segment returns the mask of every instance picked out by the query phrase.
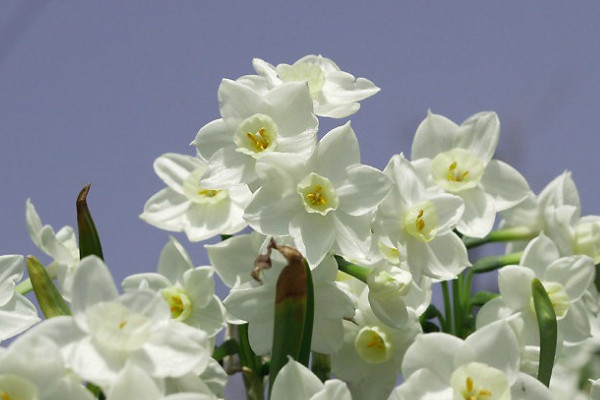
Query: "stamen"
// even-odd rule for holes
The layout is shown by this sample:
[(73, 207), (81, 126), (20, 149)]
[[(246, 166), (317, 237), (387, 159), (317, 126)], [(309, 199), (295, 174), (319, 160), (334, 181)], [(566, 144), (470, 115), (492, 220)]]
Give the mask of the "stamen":
[(119, 328), (120, 330), (124, 328), (127, 323), (127, 321), (125, 320), (123, 321), (121, 321), (118, 326), (118, 330)]
[(316, 185), (314, 190), (313, 192), (306, 195), (309, 201), (313, 206), (326, 205), (327, 201), (325, 197), (321, 194), (322, 186), (320, 185)]
[(467, 377), (466, 380), (466, 387), (468, 391), (468, 392), (472, 392), (474, 387), (474, 385), (473, 381), (471, 377)]
[(270, 145), (268, 138), (266, 134), (266, 128), (260, 128), (257, 133), (247, 132), (246, 134), (255, 147), (257, 151), (263, 151)]
[(0, 400), (11, 400), (11, 396), (5, 391), (4, 390), (0, 391)]
[(203, 189), (202, 190), (198, 190), (198, 195), (199, 195), (212, 198), (213, 197), (215, 197), (220, 191), (221, 190)]
[(419, 210), (418, 215), (415, 221), (415, 224), (418, 231), (421, 232), (425, 227), (425, 222), (423, 218), (422, 218), (424, 214), (424, 210), (420, 209), (422, 210)]

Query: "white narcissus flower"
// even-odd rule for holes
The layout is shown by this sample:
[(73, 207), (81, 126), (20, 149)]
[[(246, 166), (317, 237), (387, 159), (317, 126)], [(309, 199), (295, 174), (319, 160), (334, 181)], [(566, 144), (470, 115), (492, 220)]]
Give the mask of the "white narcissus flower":
[(258, 58), (253, 59), (254, 70), (265, 80), (268, 87), (275, 87), (285, 82), (296, 81), (302, 81), (307, 82), (314, 103), (315, 115), (336, 118), (344, 118), (358, 111), (361, 106), (358, 102), (377, 93), (380, 89), (369, 80), (364, 78), (356, 78), (352, 75), (343, 71), (331, 60), (320, 55), (308, 55), (298, 60), (293, 64), (281, 64), (274, 66)]
[(331, 356), (332, 373), (347, 383), (355, 400), (385, 399), (393, 389), (398, 376), (405, 351), (421, 331), (416, 314), (413, 310), (409, 310), (403, 325), (397, 329), (388, 325), (379, 319), (370, 307), (367, 299), (368, 291), (365, 285), (352, 278), (347, 288), (357, 296), (357, 311), (352, 321), (344, 321), (344, 327), (343, 346)]
[(155, 159), (154, 168), (157, 175), (167, 184), (167, 188), (163, 189), (152, 196), (146, 203), (140, 218), (150, 224), (159, 228), (171, 231), (179, 232), (184, 231), (189, 241), (201, 241), (219, 234), (235, 234), (248, 225), (242, 218), (244, 209), (250, 200), (251, 194), (246, 185), (237, 185), (221, 190), (209, 189), (200, 185), (200, 179), (207, 167), (206, 163), (198, 158), (176, 153), (167, 153)]
[(511, 166), (501, 161), (492, 159), (498, 142), (500, 125), (497, 115), (492, 112), (481, 112), (470, 117), (459, 126), (445, 117), (429, 112), (417, 130), (413, 141), (411, 158), (414, 164), (427, 181), (439, 189), (461, 197), (465, 204), (465, 211), (457, 227), (459, 232), (472, 237), (483, 237), (491, 231), (497, 211), (505, 210), (524, 200), (530, 193), (529, 186), (521, 174)]
[[(260, 236), (255, 234), (242, 235), (226, 240), (220, 245), (207, 246), (211, 259), (220, 275), (225, 277), (225, 284), (237, 281), (224, 301), (225, 306), (229, 314), (241, 321), (249, 322), (249, 341), (255, 353), (261, 355), (269, 353), (272, 347), (276, 285), (279, 275), (287, 263), (284, 257), (276, 251), (271, 252), (271, 268), (262, 270), (260, 277), (262, 284), (250, 278), (254, 263), (261, 250)], [(342, 318), (351, 318), (354, 314), (354, 306), (352, 300), (336, 284), (337, 264), (333, 256), (327, 256), (316, 268), (312, 269), (312, 277), (314, 292), (314, 322), (311, 346), (314, 351), (330, 354), (338, 349), (341, 344), (339, 338), (343, 335)]]
[(194, 268), (189, 256), (181, 244), (175, 238), (170, 237), (169, 241), (162, 250), (158, 265), (158, 273), (142, 273), (129, 276), (122, 283), (123, 290), (127, 292), (140, 289), (149, 289), (160, 294), (169, 306), (171, 313), (171, 318), (204, 331), (212, 338), (225, 326), (224, 315), (224, 309), (219, 298), (214, 293), (213, 269), (208, 266)]
[(201, 128), (192, 144), (196, 146), (198, 155), (203, 159), (208, 161), (208, 167), (201, 181), (202, 185), (214, 189), (228, 188), (232, 185), (243, 183), (252, 186), (257, 177), (255, 170), (255, 163), (268, 153), (298, 154), (308, 157), (315, 147), (318, 121), (313, 112), (312, 100), (306, 83), (286, 83), (263, 93), (241, 83), (225, 79), (221, 83), (218, 94), (220, 106), (221, 119), (214, 120)]
[(49, 225), (43, 225), (41, 220), (32, 202), (29, 198), (26, 202), (26, 223), (29, 234), (34, 244), (55, 261), (49, 267), (50, 272), (55, 271), (58, 284), (61, 293), (65, 299), (69, 300), (71, 296), (73, 275), (80, 256), (77, 239), (72, 227), (65, 226), (55, 233), (53, 228)]
[(270, 399), (275, 400), (323, 400), (327, 399), (336, 400), (353, 400), (345, 383), (337, 379), (333, 379), (322, 382), (306, 367), (290, 357), (287, 363), (278, 373), (273, 385)]
[(404, 248), (409, 269), (418, 279), (422, 275), (441, 280), (453, 279), (466, 267), (470, 265), (464, 243), (453, 231), (463, 215), (464, 203), (460, 197), (444, 193), (429, 194), (409, 161), (402, 154), (393, 156), (383, 172), (392, 180), (392, 191), (378, 207), (373, 224), (374, 231), (383, 242), (393, 248)]
[(207, 333), (171, 319), (169, 308), (160, 296), (148, 290), (139, 290), (119, 296), (109, 271), (102, 261), (94, 256), (88, 256), (81, 261), (75, 272), (72, 303), (72, 316), (56, 317), (45, 321), (34, 328), (33, 332), (50, 338), (60, 347), (69, 368), (84, 380), (92, 382), (107, 392), (116, 381), (122, 369), (129, 363), (140, 368), (153, 378), (180, 377), (192, 372), (203, 371), (212, 352)]
[(7, 400), (33, 399), (38, 400), (92, 400), (96, 398), (67, 370), (60, 350), (53, 341), (43, 336), (27, 333), (16, 340), (7, 348), (0, 348), (0, 399)]
[(516, 336), (506, 323), (500, 322), (482, 328), (463, 340), (444, 333), (432, 333), (420, 335), (406, 352), (401, 370), (406, 381), (395, 389), (388, 400), (456, 400), (460, 399), (519, 400), (551, 400), (552, 396), (549, 390), (535, 378), (519, 371), (520, 357), (519, 346)]
[(557, 247), (549, 238), (542, 234), (529, 243), (524, 251), (519, 266), (505, 266), (499, 272), (498, 281), (500, 296), (486, 303), (480, 310), (477, 316), (477, 327), (481, 327), (501, 319), (517, 319), (523, 321), (522, 335), (523, 345), (539, 347), (539, 333), (533, 303), (531, 287), (532, 280), (536, 278), (540, 280), (551, 299), (558, 322), (558, 344), (573, 344), (581, 342), (590, 336), (590, 316), (582, 297), (594, 278), (595, 269), (592, 260), (586, 256), (578, 256), (560, 257)]
[(15, 291), (16, 283), (22, 279), (25, 267), (23, 256), (19, 255), (4, 255), (0, 257), (0, 342), (17, 335), (30, 327), (39, 321), (38, 313), (35, 307), (26, 297)]
[(252, 228), (266, 235), (280, 236), (289, 235), (293, 238), (295, 247), (303, 254), (311, 266), (315, 266), (332, 250), (350, 259), (363, 258), (369, 251), (371, 236), (371, 214), (389, 191), (391, 183), (382, 172), (372, 167), (361, 164), (358, 142), (353, 130), (348, 123), (330, 131), (322, 138), (310, 159), (275, 153), (266, 155), (257, 162), (256, 171), (264, 183), (255, 193), (253, 199), (246, 209), (244, 217)]

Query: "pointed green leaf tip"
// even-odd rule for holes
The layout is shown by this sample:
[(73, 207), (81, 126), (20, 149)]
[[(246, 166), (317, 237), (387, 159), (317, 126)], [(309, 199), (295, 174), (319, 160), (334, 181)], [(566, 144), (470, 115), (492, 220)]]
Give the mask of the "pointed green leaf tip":
[(78, 196), (76, 201), (78, 233), (79, 239), (80, 259), (90, 255), (95, 255), (103, 259), (102, 249), (99, 236), (96, 229), (95, 225), (87, 204), (87, 197), (90, 188), (90, 184), (87, 184), (81, 191)]
[(537, 279), (533, 279), (532, 284), (532, 291), (534, 307), (539, 330), (540, 340), (540, 355), (538, 371), (538, 380), (549, 388), (550, 380), (554, 363), (557, 343), (557, 322), (555, 312), (551, 301), (542, 283)]
[(50, 318), (63, 315), (70, 315), (71, 313), (62, 296), (52, 281), (48, 273), (42, 264), (34, 256), (28, 256), (26, 262), (29, 275), (34, 292), (42, 312), (46, 318)]
[(288, 356), (307, 365), (309, 357), (311, 344), (314, 307), (312, 280), (309, 267), (302, 255), (298, 250), (289, 246), (279, 246), (272, 240), (269, 247), (278, 250), (286, 259), (288, 264), (281, 272), (277, 282), (276, 289), (273, 348), (272, 346), (269, 380), (269, 393), (279, 371), (288, 362)]

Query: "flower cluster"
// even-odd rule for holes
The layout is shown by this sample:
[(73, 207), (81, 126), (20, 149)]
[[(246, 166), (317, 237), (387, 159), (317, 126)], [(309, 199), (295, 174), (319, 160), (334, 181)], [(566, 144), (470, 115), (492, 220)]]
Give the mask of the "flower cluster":
[[(463, 400), (589, 398), (600, 399), (600, 367), (593, 354), (599, 350), (600, 306), (595, 273), (600, 260), (600, 216), (582, 216), (578, 192), (569, 172), (560, 175), (536, 197), (519, 171), (494, 157), (500, 134), (500, 120), (494, 112), (478, 112), (459, 124), (429, 110), (416, 130), (409, 157), (398, 150), (383, 171), (360, 162), (359, 136), (348, 121), (319, 136), (319, 118), (345, 118), (359, 111), (360, 102), (380, 91), (371, 81), (348, 74), (326, 57), (309, 55), (289, 65), (252, 60), (256, 74), (221, 81), (218, 92), (220, 117), (202, 126), (191, 143), (196, 155), (169, 153), (157, 157), (153, 168), (166, 187), (148, 199), (139, 218), (160, 229), (184, 233), (192, 244), (221, 234), (222, 242), (205, 246), (211, 265), (196, 267), (182, 244), (171, 236), (159, 256), (157, 271), (127, 276), (119, 290), (103, 260), (99, 237), (85, 201), (88, 187), (78, 199), (78, 239), (70, 226), (57, 231), (42, 222), (30, 199), (26, 204), (26, 224), (34, 244), (53, 260), (44, 268), (34, 257), (0, 256), (0, 340), (23, 334), (0, 352), (0, 399), (220, 399), (229, 376), (241, 372), (249, 399), (381, 399), (400, 400), (433, 399)], [(473, 276), (498, 269), (499, 292), (472, 292)], [(498, 241), (507, 242), (505, 254), (473, 259), (468, 249)], [(431, 303), (433, 284), (442, 288), (444, 312)], [(33, 289), (45, 318), (42, 322), (34, 305), (23, 295)], [(230, 291), (223, 299), (214, 294), (216, 275)], [(30, 278), (22, 280), (26, 263)]]

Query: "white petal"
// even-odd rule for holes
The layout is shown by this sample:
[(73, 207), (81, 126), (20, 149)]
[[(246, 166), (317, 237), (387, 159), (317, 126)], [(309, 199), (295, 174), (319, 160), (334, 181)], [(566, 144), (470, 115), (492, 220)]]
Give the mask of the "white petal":
[(227, 79), (223, 79), (218, 90), (218, 95), (220, 106), (220, 112), (222, 117), (226, 120), (231, 119), (236, 120), (240, 120), (250, 116), (258, 112), (262, 112), (265, 107), (263, 98), (259, 93), (240, 83)]
[(128, 276), (122, 281), (121, 286), (125, 292), (137, 290), (141, 288), (146, 288), (156, 292), (173, 285), (167, 278), (160, 274), (156, 273), (141, 273)]
[(161, 229), (172, 231), (182, 231), (184, 224), (184, 217), (187, 210), (190, 205), (190, 201), (186, 197), (179, 194), (170, 188), (166, 188), (154, 194), (144, 205), (144, 210), (140, 217), (144, 221)]
[(400, 197), (401, 202), (410, 206), (420, 201), (422, 201), (425, 195), (425, 189), (420, 178), (411, 162), (405, 159), (403, 154), (393, 155), (384, 170), (385, 174), (390, 177), (393, 183), (393, 193)]
[(550, 239), (542, 233), (536, 238), (530, 241), (525, 249), (521, 258), (520, 265), (526, 266), (534, 271), (536, 276), (541, 279), (545, 276), (547, 268), (555, 261), (559, 258), (558, 250), (552, 240)]
[(496, 112), (480, 112), (470, 117), (462, 123), (458, 130), (457, 139), (454, 144), (458, 147), (466, 149), (479, 158), (485, 166), (490, 161), (496, 149), (499, 137), (500, 129), (500, 123)]
[(448, 233), (450, 234), (437, 236), (432, 242), (426, 243), (414, 238), (409, 238), (406, 244), (407, 254), (407, 261), (411, 270), (419, 271), (423, 271), (423, 274), (432, 278), (444, 280), (453, 279), (465, 268), (470, 265), (464, 243), (453, 233)]
[(161, 398), (163, 394), (159, 389), (155, 381), (151, 378), (140, 368), (134, 364), (128, 363), (119, 373), (116, 380), (111, 386), (107, 393), (107, 398), (111, 400), (128, 400), (140, 398), (148, 400), (157, 400)]
[[(0, 258), (0, 283), (9, 281), (15, 283), (19, 281), (22, 277), (25, 269), (25, 264), (23, 255), (2, 255)], [(0, 299), (0, 305), (2, 302)]]
[(531, 286), (532, 281), (536, 277), (534, 271), (528, 268), (520, 266), (509, 265), (502, 268), (498, 274), (498, 280), (499, 290), (502, 296), (504, 303), (514, 311), (518, 311), (529, 306), (532, 295)]
[(343, 381), (336, 379), (332, 379), (326, 381), (323, 389), (309, 399), (312, 400), (329, 400), (333, 399), (338, 400), (352, 400), (351, 394), (347, 386)]
[[(580, 200), (578, 190), (571, 176), (571, 171), (565, 171), (546, 186), (540, 193), (538, 197), (538, 202), (541, 209), (545, 209), (551, 206), (558, 207), (565, 205), (569, 205), (574, 207), (579, 210), (581, 209)], [(576, 218), (579, 219), (579, 212)]]
[(230, 186), (242, 183), (250, 184), (256, 179), (255, 166), (255, 160), (251, 157), (236, 151), (233, 146), (228, 146), (217, 150), (209, 160), (207, 169), (201, 179), (200, 184), (208, 188), (215, 189), (225, 189)]
[(334, 118), (344, 118), (357, 112), (360, 108), (360, 103), (344, 103), (346, 104), (327, 103), (324, 99), (315, 104), (315, 114), (319, 116)]
[(427, 197), (427, 200), (434, 204), (439, 226), (438, 227), (437, 235), (444, 235), (451, 232), (459, 222), (464, 212), (465, 207), (463, 199), (457, 196), (441, 193), (439, 194), (435, 194)]
[(302, 210), (301, 197), (296, 193), (291, 193), (283, 197), (266, 186), (257, 190), (253, 199), (246, 208), (244, 218), (253, 229), (263, 234), (279, 236), (288, 235), (289, 220), (302, 213), (307, 214)]
[(552, 394), (547, 387), (542, 384), (539, 380), (525, 373), (520, 373), (517, 379), (511, 387), (511, 400), (552, 400), (553, 398)]
[(412, 144), (411, 159), (416, 160), (420, 158), (428, 158), (433, 159), (437, 154), (448, 151), (454, 147), (453, 142), (458, 130), (458, 126), (453, 122), (442, 115), (434, 114), (429, 110), (426, 117), (421, 123), (417, 129)]
[(295, 361), (290, 357), (287, 363), (278, 373), (272, 388), (271, 400), (305, 400), (309, 399), (323, 388), (323, 383), (309, 370), (301, 364)]
[(224, 314), (225, 310), (221, 303), (220, 299), (214, 294), (203, 308), (197, 307), (194, 308), (192, 314), (189, 319), (184, 322), (189, 325), (193, 326), (206, 332), (211, 337), (212, 337), (222, 330), (225, 324)]
[(154, 169), (157, 175), (170, 187), (179, 194), (184, 194), (183, 187), (184, 182), (193, 170), (205, 164), (197, 158), (181, 154), (171, 153), (166, 153), (156, 159), (153, 164)]
[(364, 259), (368, 253), (371, 241), (370, 215), (351, 216), (341, 211), (334, 214), (333, 219), (336, 232), (335, 235), (335, 241), (337, 249), (342, 256), (352, 259)]
[(365, 165), (356, 164), (346, 169), (348, 180), (336, 188), (336, 192), (340, 199), (340, 208), (350, 215), (363, 215), (374, 210), (380, 202), (381, 203), (390, 190), (391, 186), (389, 179), (380, 171), (375, 168)]
[(218, 119), (210, 122), (201, 128), (197, 134), (194, 140), (191, 144), (196, 147), (197, 155), (204, 160), (207, 161), (220, 149), (226, 146), (231, 146), (233, 142), (234, 129), (225, 123), (223, 119)]
[(314, 266), (318, 265), (331, 250), (336, 236), (336, 231), (334, 219), (331, 215), (322, 216), (316, 214), (300, 213), (289, 222), (289, 233), (292, 237), (296, 248), (303, 254), (310, 265)]
[(327, 176), (334, 184), (341, 181), (345, 176), (345, 172), (346, 168), (352, 165), (360, 163), (360, 153), (358, 141), (349, 121), (342, 126), (335, 128), (330, 131), (319, 141), (317, 149), (317, 167), (315, 172), (323, 176)]
[(316, 143), (316, 135), (318, 124), (318, 120), (313, 113), (313, 102), (308, 89), (308, 85), (304, 82), (286, 82), (272, 89), (265, 97), (272, 111), (265, 114), (272, 117), (275, 121), (278, 127), (281, 137), (295, 137), (304, 133), (310, 136), (314, 143)]
[(167, 244), (162, 249), (159, 259), (157, 272), (167, 278), (171, 283), (183, 282), (183, 274), (194, 266), (187, 252), (184, 248), (174, 237), (170, 236)]
[(559, 325), (559, 330), (562, 334), (565, 343), (571, 345), (579, 343), (585, 340), (591, 336), (590, 318), (590, 314), (583, 301), (579, 300), (571, 303), (569, 310), (564, 318), (560, 321), (558, 321)]
[(453, 391), (448, 382), (443, 381), (428, 369), (424, 368), (414, 373), (402, 384), (393, 391), (388, 400), (453, 400)]
[(142, 347), (143, 351), (135, 353), (129, 360), (139, 365), (153, 376), (158, 377), (179, 377), (193, 371), (202, 371), (206, 366), (211, 353), (206, 333), (195, 328), (190, 327), (182, 323), (170, 322), (154, 333), (151, 339)]
[(520, 357), (521, 355), (518, 341), (514, 333), (507, 323), (503, 321), (500, 321), (486, 326), (476, 331), (465, 339), (465, 346), (470, 347), (475, 355), (475, 359), (464, 360), (464, 364), (471, 361), (478, 361), (498, 369), (506, 374), (509, 381), (513, 381), (519, 370)]
[(582, 296), (593, 280), (595, 275), (595, 267), (592, 260), (586, 256), (571, 256), (561, 258), (553, 262), (548, 268), (543, 278), (543, 281), (557, 282), (563, 285), (571, 302), (577, 300)]
[(477, 314), (476, 324), (476, 328), (479, 329), (496, 321), (507, 319), (515, 312), (505, 304), (501, 297), (498, 297), (491, 300), (484, 304)]
[(214, 292), (214, 288), (213, 269), (210, 267), (199, 267), (186, 271), (182, 280), (183, 287), (189, 295), (193, 302), (195, 307), (204, 307), (212, 300)]
[(76, 268), (74, 279), (72, 299), (72, 311), (74, 316), (78, 319), (85, 318), (85, 312), (87, 308), (97, 303), (111, 301), (117, 299), (118, 293), (112, 277), (109, 270), (101, 259), (95, 256), (88, 256), (82, 260)]
[(224, 232), (227, 227), (227, 225), (231, 211), (231, 203), (227, 199), (214, 204), (207, 203), (205, 204), (192, 204), (189, 208), (186, 214), (187, 220), (184, 229), (188, 239), (192, 242), (202, 241)]
[(455, 337), (448, 334), (436, 332), (417, 336), (414, 342), (408, 349), (404, 357), (402, 365), (402, 373), (405, 378), (409, 378), (414, 373), (422, 368), (426, 368), (430, 370), (443, 382), (450, 382), (450, 378), (455, 368), (453, 362), (455, 354), (463, 345), (463, 341)]
[(257, 233), (234, 236), (233, 237), (214, 245), (205, 245), (210, 261), (217, 273), (226, 285), (232, 288), (239, 276), (241, 283), (249, 281), (254, 261), (259, 254), (261, 245), (265, 238)]
[(460, 197), (462, 197), (465, 203), (465, 210), (462, 219), (457, 226), (458, 231), (465, 235), (472, 237), (484, 237), (492, 230), (495, 218), (496, 211), (493, 197), (482, 190), (477, 188), (460, 192)]
[(291, 192), (296, 192), (297, 188), (297, 183), (309, 173), (306, 158), (298, 156), (294, 154), (273, 153), (263, 155), (256, 163), (256, 172), (259, 178), (267, 185), (282, 194), (287, 194)]
[(386, 325), (399, 329), (406, 325), (409, 315), (403, 297), (398, 295), (393, 297), (389, 296), (385, 298), (379, 298), (370, 291), (368, 297), (370, 305), (375, 315)]
[(485, 191), (494, 197), (497, 210), (500, 211), (510, 208), (524, 200), (531, 192), (528, 184), (524, 177), (515, 169), (511, 166), (499, 160), (491, 160), (485, 169), (483, 174), (481, 183)]

